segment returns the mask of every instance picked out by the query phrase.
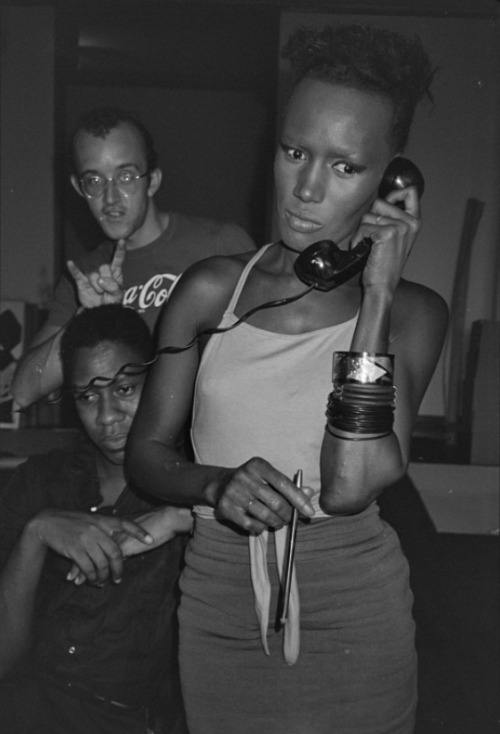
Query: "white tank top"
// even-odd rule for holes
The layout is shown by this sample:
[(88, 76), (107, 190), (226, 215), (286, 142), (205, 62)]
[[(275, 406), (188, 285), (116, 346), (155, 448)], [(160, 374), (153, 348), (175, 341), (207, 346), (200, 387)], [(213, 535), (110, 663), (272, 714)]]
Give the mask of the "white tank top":
[[(289, 335), (269, 331), (244, 323), (225, 333), (212, 336), (205, 349), (200, 365), (195, 388), (192, 428), (192, 440), (197, 463), (235, 468), (255, 456), (260, 456), (292, 479), (298, 469), (303, 470), (303, 485), (320, 491), (320, 452), (326, 420), (325, 413), (328, 396), (332, 389), (332, 354), (339, 350), (349, 350), (358, 316), (344, 323), (300, 334)], [(237, 321), (234, 310), (250, 270), (270, 245), (256, 253), (244, 269), (220, 325), (226, 328)]]

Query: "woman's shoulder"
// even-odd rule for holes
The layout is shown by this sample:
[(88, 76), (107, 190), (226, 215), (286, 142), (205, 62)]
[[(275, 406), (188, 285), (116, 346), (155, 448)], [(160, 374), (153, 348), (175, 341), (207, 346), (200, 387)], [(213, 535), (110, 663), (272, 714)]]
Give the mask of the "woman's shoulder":
[(397, 288), (395, 302), (395, 307), (405, 309), (410, 306), (417, 306), (433, 313), (437, 313), (442, 312), (447, 313), (448, 309), (446, 302), (437, 292), (422, 284), (404, 279), (402, 278)]
[(171, 329), (173, 324), (188, 323), (198, 331), (216, 326), (228, 304), (242, 274), (247, 264), (255, 253), (253, 252), (236, 254), (231, 256), (213, 256), (197, 262), (189, 267), (179, 279), (169, 298), (161, 318), (160, 330), (163, 334)]
[(240, 253), (229, 256), (212, 256), (194, 263), (182, 275), (174, 291), (189, 297), (194, 291), (199, 299), (206, 297), (212, 298), (218, 294), (222, 296), (228, 291), (233, 291), (245, 267), (255, 254), (254, 252)]
[(399, 332), (409, 326), (415, 329), (420, 323), (423, 329), (431, 328), (439, 332), (445, 332), (448, 322), (448, 307), (444, 299), (437, 292), (422, 284), (402, 279), (401, 280), (396, 291), (392, 313), (392, 331)]

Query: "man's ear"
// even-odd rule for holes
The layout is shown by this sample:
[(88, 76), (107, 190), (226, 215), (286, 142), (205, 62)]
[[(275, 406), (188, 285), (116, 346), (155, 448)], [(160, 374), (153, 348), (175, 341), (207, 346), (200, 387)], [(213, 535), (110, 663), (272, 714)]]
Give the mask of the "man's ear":
[(74, 174), (73, 173), (70, 177), (70, 179), (71, 183), (78, 194), (84, 198), (86, 198), (83, 193), (81, 189), (80, 184), (78, 180)]
[(147, 192), (149, 197), (153, 197), (159, 188), (161, 184), (162, 178), (162, 172), (160, 168), (155, 168), (150, 172), (149, 177), (149, 183)]

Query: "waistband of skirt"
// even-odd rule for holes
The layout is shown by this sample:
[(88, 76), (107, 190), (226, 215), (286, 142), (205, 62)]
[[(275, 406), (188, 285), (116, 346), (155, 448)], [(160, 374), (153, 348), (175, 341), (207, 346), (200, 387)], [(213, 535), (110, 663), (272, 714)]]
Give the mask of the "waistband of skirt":
[[(205, 519), (215, 519), (215, 513), (214, 509), (206, 505), (195, 505), (193, 509), (195, 514), (199, 517)], [(332, 517), (324, 513), (321, 509), (319, 505), (319, 491), (312, 497), (311, 502), (315, 511), (314, 519)]]

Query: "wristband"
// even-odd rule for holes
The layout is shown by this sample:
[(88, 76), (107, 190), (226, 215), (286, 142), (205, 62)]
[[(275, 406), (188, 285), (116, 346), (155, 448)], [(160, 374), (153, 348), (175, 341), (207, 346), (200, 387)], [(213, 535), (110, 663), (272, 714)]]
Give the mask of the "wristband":
[(333, 390), (329, 397), (326, 411), (328, 432), (335, 437), (346, 440), (370, 440), (391, 435), (393, 426), (396, 393), (393, 383), (394, 359), (393, 355), (380, 354), (364, 352), (335, 352), (333, 358)]

